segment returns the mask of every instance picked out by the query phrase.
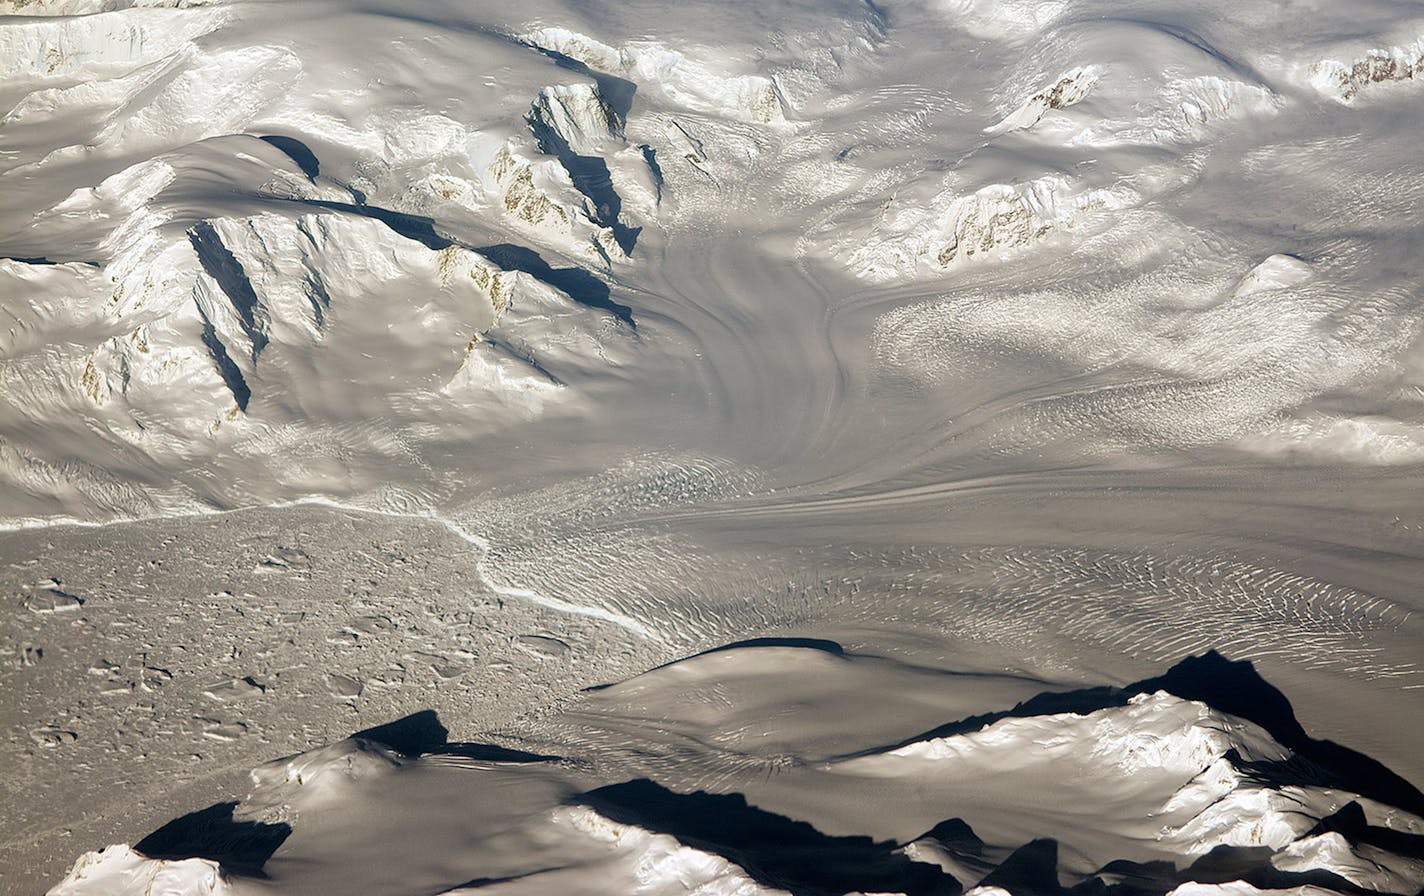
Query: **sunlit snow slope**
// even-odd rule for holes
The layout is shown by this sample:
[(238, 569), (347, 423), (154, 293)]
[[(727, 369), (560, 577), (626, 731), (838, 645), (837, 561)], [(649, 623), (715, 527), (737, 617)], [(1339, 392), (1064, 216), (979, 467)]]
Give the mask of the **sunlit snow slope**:
[[(1424, 10), (1408, 0), (1276, 4), (1142, 0), (789, 0), (766, 3), (0, 0), (0, 767), (0, 892), (59, 892), (958, 893), (1102, 892), (1245, 896), (1260, 890), (1419, 893), (1424, 658)], [(369, 730), (427, 710), (421, 737)]]
[[(754, 694), (773, 690), (789, 701), (783, 716), (858, 716), (893, 682), (910, 691), (945, 687), (928, 673), (822, 643), (748, 642), (685, 660), (596, 692), (552, 724), (567, 725), (586, 760), (447, 740), (437, 720), (421, 716), (256, 768), (246, 799), (176, 819), (131, 848), (117, 845), (84, 855), (52, 894), (327, 892), (402, 893), (761, 894), (1160, 893), (1291, 891), (1413, 894), (1424, 882), (1424, 795), (1360, 754), (1304, 735), (1282, 696), (1248, 669), (1212, 655), (1184, 662), (1164, 676), (1124, 688), (1043, 694), (1003, 711), (970, 717), (896, 743), (875, 745), (878, 732), (860, 729), (861, 750), (831, 753), (810, 727), (770, 744)], [(697, 698), (730, 678), (739, 682), (713, 707)], [(612, 772), (629, 778), (603, 787), (588, 783)], [(655, 738), (637, 729), (654, 719), (662, 731)], [(607, 737), (641, 747), (624, 750), (599, 741)], [(1248, 712), (1244, 719), (1205, 700)], [(688, 758), (702, 738), (701, 760)], [(793, 748), (807, 758), (784, 762)]]

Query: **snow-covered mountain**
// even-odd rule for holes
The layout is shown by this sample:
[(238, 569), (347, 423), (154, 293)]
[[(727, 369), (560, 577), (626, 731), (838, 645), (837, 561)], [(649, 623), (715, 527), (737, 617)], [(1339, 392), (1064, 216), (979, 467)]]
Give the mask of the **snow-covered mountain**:
[[(407, 0), (0, 0), (0, 599), (0, 892), (95, 892), (905, 892), (1205, 894), (1419, 892), (1424, 611), (1424, 14), (1415, 0), (1166, 3), (1161, 0), (773, 0), (767, 3)], [(1208, 650), (1251, 663), (1292, 697), (1300, 723), (1257, 678), (1227, 676), (1249, 701), (1164, 669)], [(381, 726), (436, 710), (458, 744)]]
[[(886, 684), (886, 666), (830, 646), (740, 645), (673, 664), (603, 690), (574, 710), (586, 731), (657, 704), (684, 707), (623, 744), (628, 753), (682, 753), (682, 761), (658, 765), (657, 780), (642, 777), (590, 789), (586, 783), (619, 763), (594, 752), (560, 757), (468, 744), (402, 741), (400, 725), (260, 766), (247, 798), (173, 821), (133, 848), (118, 845), (84, 855), (52, 894), (308, 892), (359, 889), (369, 893), (924, 894), (1054, 893), (1363, 892), (1413, 894), (1424, 882), (1424, 795), (1361, 755), (1303, 734), (1282, 697), (1248, 668), (1211, 655), (1186, 661), (1162, 677), (1123, 688), (1042, 694), (1011, 709), (968, 718), (906, 741), (821, 760), (804, 755), (820, 712), (869, 700)], [(748, 709), (732, 699), (711, 711), (685, 699), (689, 689), (714, 685), (729, 662), (773, 678), (800, 664), (830, 661), (858, 686), (835, 706), (805, 707), (780, 725), (787, 763), (744, 778), (753, 796), (735, 791), (737, 775), (708, 789), (677, 786), (710, 757), (674, 747), (679, 737), (699, 728), (720, 733)], [(1174, 690), (1247, 708), (1254, 721)], [(742, 744), (748, 760), (761, 751), (753, 737)], [(925, 828), (914, 836), (883, 836), (919, 824)]]
[[(827, 359), (794, 330), (802, 293), (901, 295), (877, 315), (874, 357), (850, 364), (859, 377), (941, 381), (939, 344), (966, 358), (1005, 346), (1103, 384), (1038, 403), (1039, 421), (1006, 422), (985, 447), (1018, 459), (1015, 427), (1030, 425), (1058, 445), (1087, 418), (1113, 422), (1073, 452), (1161, 451), (1184, 445), (1401, 464), (1419, 461), (1417, 295), (1400, 266), (1415, 248), (1412, 131), (1395, 125), (1417, 97), (1418, 22), (1382, 3), (1357, 14), (1323, 8), (1293, 24), (1275, 12), (1240, 10), (1193, 19), (1099, 3), (821, 5), (752, 13), (706, 13), (717, 38), (689, 42), (671, 16), (649, 31), (642, 15), (532, 7), (338, 10), (327, 5), (17, 3), (0, 31), (6, 66), (3, 269), (11, 321), (4, 344), (4, 481), (9, 519), (121, 517), (314, 496), (389, 508), (391, 479), (431, 510), (467, 501), (457, 482), (490, 475), (478, 452), (451, 463), (435, 447), (551, 415), (597, 430), (610, 385), (647, 376), (673, 384), (676, 401), (645, 394), (640, 425), (733, 400), (715, 387), (750, 338), (800, 345), (785, 361), (820, 379)], [(542, 329), (503, 333), (503, 302), (466, 273), (509, 274), (514, 316), (546, 318)], [(744, 292), (747, 334), (720, 334), (699, 319)], [(1276, 257), (1310, 273), (1242, 295), (1236, 287)], [(755, 300), (761, 266), (804, 272)], [(349, 267), (353, 251), (383, 258), (369, 271)], [(724, 283), (695, 275), (698, 256), (712, 261)], [(758, 359), (749, 373), (770, 383), (782, 373)], [(434, 332), (401, 334), (401, 318)]]

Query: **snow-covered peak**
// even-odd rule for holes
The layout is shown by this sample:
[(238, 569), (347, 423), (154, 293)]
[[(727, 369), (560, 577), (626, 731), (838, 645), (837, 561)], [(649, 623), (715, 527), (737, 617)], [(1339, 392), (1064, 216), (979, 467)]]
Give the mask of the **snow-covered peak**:
[[(1424, 444), (1424, 159), (1416, 114), (1424, 21), (1409, 0), (1276, 5), (1148, 0), (772, 0), (760, 4), (259, 0), (0, 0), (0, 522), (9, 551), (0, 563), (0, 691), (5, 695), (1, 864), (37, 891), (86, 848), (127, 838), (138, 851), (85, 860), (145, 883), (214, 870), (228, 890), (365, 893), (841, 892), (1041, 896), (1080, 886), (1162, 896), (1184, 886), (1417, 890), (1421, 762), (1408, 747), (1417, 684)], [(1102, 689), (1207, 647), (1255, 662), (1301, 699), (1300, 724), (1266, 692), (1260, 706), (1174, 677)], [(462, 739), (390, 751), (366, 735), (398, 715), (430, 708)], [(172, 806), (180, 850), (111, 825), (134, 805)], [(219, 773), (305, 750), (264, 769), (235, 814)], [(258, 827), (276, 851), (237, 858), (212, 843)]]
[(975, 733), (915, 742), (893, 750), (887, 755), (937, 761), (985, 748), (1009, 747), (1016, 744), (1032, 744), (1045, 755), (1072, 755), (1092, 763), (1099, 763), (1121, 775), (1131, 775), (1150, 771), (1169, 775), (1194, 777), (1233, 750), (1249, 761), (1283, 758), (1287, 753), (1255, 725), (1226, 715), (1202, 703), (1182, 699), (1164, 691), (1135, 695), (1126, 705), (1083, 714), (1072, 713), (1002, 719)]
[(112, 845), (105, 848), (87, 853), (78, 860), (65, 878), (48, 891), (47, 896), (206, 896), (228, 896), (234, 892), (226, 876), (215, 861), (198, 858), (175, 860), (149, 859), (125, 845)]
[(921, 204), (909, 197), (891, 200), (867, 230), (852, 242), (842, 238), (839, 243), (852, 270), (861, 277), (881, 281), (920, 276), (977, 262), (1009, 258), (1055, 234), (1065, 233), (1094, 220), (1095, 213), (1108, 212), (1131, 205), (1137, 197), (1126, 187), (1109, 190), (1088, 187), (1063, 176), (1053, 175), (1019, 183), (986, 185), (967, 194), (951, 187)]
[(542, 143), (551, 145), (557, 141), (582, 154), (596, 152), (603, 143), (610, 138), (622, 141), (624, 123), (620, 115), (601, 94), (595, 84), (575, 84), (543, 88), (534, 102), (530, 114), (531, 126)]
[(1424, 77), (1424, 38), (1411, 44), (1371, 50), (1352, 60), (1324, 59), (1311, 66), (1309, 74), (1310, 83), (1322, 93), (1341, 102), (1350, 103), (1362, 94)]
[(553, 825), (575, 832), (600, 845), (604, 855), (593, 865), (580, 868), (576, 875), (565, 875), (559, 884), (562, 892), (596, 894), (633, 893), (657, 896), (789, 896), (785, 890), (761, 885), (742, 868), (720, 855), (683, 844), (677, 838), (635, 825), (618, 823), (585, 806), (572, 806), (556, 810), (553, 815)]
[[(1145, 690), (1120, 700), (1100, 689), (1057, 696), (1083, 704), (1078, 710), (1033, 714), (1024, 705), (979, 727), (832, 761), (786, 765), (764, 782), (731, 771), (724, 788), (741, 779), (756, 797), (636, 779), (577, 793), (570, 784), (588, 771), (530, 756), (435, 745), (427, 756), (407, 757), (363, 735), (265, 764), (253, 773), (253, 790), (232, 813), (235, 823), (290, 827), (265, 870), (275, 891), (316, 879), (347, 880), (399, 853), (412, 880), (446, 896), (554, 892), (592, 896), (633, 893), (657, 896), (766, 896), (811, 890), (839, 880), (848, 892), (924, 895), (966, 890), (990, 896), (1038, 896), (1047, 881), (1073, 883), (1130, 879), (1145, 893), (1246, 893), (1261, 876), (1298, 887), (1338, 879), (1377, 892), (1409, 893), (1424, 883), (1424, 863), (1399, 848), (1424, 828), (1424, 820), (1338, 788), (1351, 771), (1318, 767), (1281, 744), (1263, 726), (1165, 690)], [(751, 643), (672, 663), (602, 693), (571, 716), (585, 724), (643, 708), (661, 713), (669, 731), (629, 727), (653, 751), (665, 748), (687, 722), (712, 723), (716, 709), (701, 705), (695, 684), (741, 658), (753, 661), (747, 674), (766, 688), (806, 653), (826, 675), (863, 675), (868, 688), (893, 668), (855, 655)], [(74, 896), (101, 892), (138, 874), (176, 880), (174, 893), (208, 893), (213, 880), (242, 893), (247, 880), (211, 863), (149, 861), (121, 847), (83, 857), (57, 893)], [(847, 833), (903, 825), (928, 809), (943, 819), (918, 836), (901, 840)], [(335, 865), (351, 837), (368, 844), (373, 856), (347, 854), (351, 867)], [(830, 799), (856, 811), (821, 816)], [(663, 700), (675, 690), (692, 697), (687, 707)], [(441, 825), (441, 834), (419, 832), (426, 823)], [(607, 753), (609, 731), (594, 740)], [(616, 745), (637, 755), (640, 742)], [(382, 882), (379, 892), (408, 892)], [(661, 774), (684, 774), (672, 763)]]
[(570, 57), (595, 70), (628, 77), (643, 90), (656, 92), (670, 105), (761, 124), (780, 124), (786, 121), (782, 101), (772, 79), (762, 75), (720, 71), (680, 50), (651, 41), (633, 41), (616, 48), (583, 34), (561, 27), (545, 27), (526, 33), (522, 39), (534, 46)]
[[(1258, 726), (1198, 703), (1160, 691), (1133, 696), (1125, 705), (1087, 712), (1006, 718), (974, 732), (910, 743), (882, 755), (859, 760), (878, 774), (905, 775), (933, 774), (935, 766), (993, 766), (1001, 762), (989, 756), (1004, 756), (1025, 770), (1059, 766), (1116, 791), (1121, 799), (1139, 802), (1145, 815), (1162, 820), (1157, 840), (1183, 855), (1198, 856), (1222, 845), (1284, 847), (1335, 807), (1332, 797), (1287, 787), (1283, 790), (1264, 785), (1244, 770), (1249, 764), (1280, 763), (1291, 755)], [(1306, 807), (1314, 802), (1317, 814), (1312, 818)]]
[(1018, 108), (999, 123), (985, 131), (989, 133), (1000, 133), (1033, 127), (1050, 111), (1063, 109), (1081, 102), (1090, 94), (1102, 75), (1101, 68), (1094, 66), (1085, 66), (1064, 73), (1056, 82), (1033, 95)]

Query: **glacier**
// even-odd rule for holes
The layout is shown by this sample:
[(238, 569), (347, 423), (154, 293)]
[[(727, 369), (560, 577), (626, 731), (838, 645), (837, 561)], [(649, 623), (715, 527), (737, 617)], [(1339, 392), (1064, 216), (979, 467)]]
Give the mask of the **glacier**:
[(766, 4), (272, 0), (0, 0), (0, 595), (1, 893), (907, 893), (1118, 896), (1416, 893), (1424, 886), (1423, 760), (1424, 276), (1424, 14), (1409, 0), (1279, 5), (1108, 0), (775, 0)]

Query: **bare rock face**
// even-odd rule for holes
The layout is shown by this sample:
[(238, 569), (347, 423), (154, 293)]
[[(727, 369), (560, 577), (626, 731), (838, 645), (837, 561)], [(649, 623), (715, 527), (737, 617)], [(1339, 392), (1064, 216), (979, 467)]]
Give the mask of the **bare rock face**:
[(1087, 66), (1064, 73), (1055, 83), (1034, 94), (1016, 110), (991, 128), (986, 129), (986, 133), (995, 134), (1034, 127), (1049, 111), (1065, 109), (1082, 101), (1088, 97), (1101, 77), (1101, 72), (1097, 67)]
[(997, 249), (1024, 246), (1046, 235), (1052, 226), (1037, 216), (1023, 193), (1011, 188), (991, 187), (978, 192), (967, 201), (956, 204), (948, 219), (948, 240), (935, 257), (941, 267), (950, 265), (957, 257), (971, 258), (978, 253), (990, 253)]
[(557, 158), (530, 157), (517, 146), (507, 144), (496, 152), (487, 169), (501, 206), (515, 224), (538, 238), (569, 247), (590, 261), (606, 265), (627, 258), (613, 230), (594, 219), (600, 212), (585, 201), (569, 172)]
[(1352, 61), (1324, 60), (1311, 66), (1311, 83), (1319, 90), (1343, 102), (1352, 102), (1363, 92), (1372, 90), (1375, 86), (1410, 81), (1424, 74), (1424, 40), (1408, 45), (1372, 50)]
[(1087, 189), (1063, 177), (1048, 177), (1017, 184), (991, 184), (966, 195), (946, 190), (923, 206), (888, 207), (860, 244), (849, 248), (849, 264), (858, 275), (872, 279), (889, 279), (916, 276), (1027, 249), (1056, 232), (1070, 230), (1097, 211), (1119, 209), (1135, 201), (1130, 191)]

